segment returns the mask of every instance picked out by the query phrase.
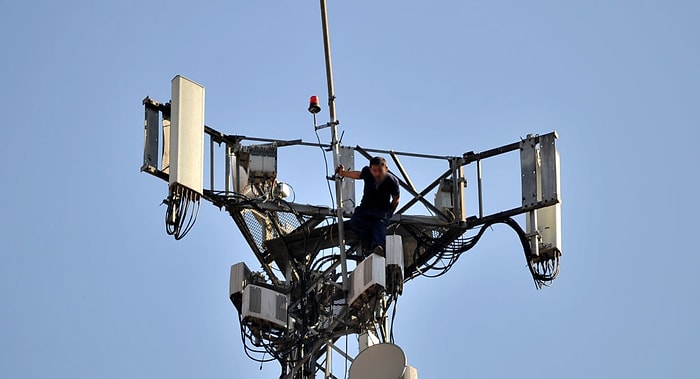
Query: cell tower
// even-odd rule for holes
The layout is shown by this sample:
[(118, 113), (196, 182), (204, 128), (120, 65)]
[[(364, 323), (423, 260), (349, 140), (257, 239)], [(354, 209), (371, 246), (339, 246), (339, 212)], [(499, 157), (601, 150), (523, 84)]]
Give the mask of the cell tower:
[[(180, 75), (172, 79), (172, 101), (164, 103), (145, 97), (145, 138), (142, 170), (169, 183), (165, 221), (167, 233), (181, 240), (195, 224), (202, 198), (228, 212), (244, 237), (263, 271), (255, 272), (241, 262), (230, 267), (230, 299), (238, 312), (242, 339), (246, 353), (253, 359), (255, 354), (278, 361), (281, 367), (280, 379), (314, 379), (319, 372), (326, 378), (345, 377), (348, 373), (333, 375), (332, 356), (352, 362), (349, 372), (350, 379), (415, 379), (418, 371), (409, 365), (402, 350), (393, 343), (393, 322), (398, 298), (403, 293), (404, 283), (420, 276), (436, 277), (450, 270), (462, 254), (475, 246), (489, 226), (502, 222), (512, 228), (521, 242), (528, 268), (538, 288), (548, 284), (558, 276), (561, 251), (561, 219), (558, 151), (556, 146), (557, 134), (529, 135), (525, 139), (489, 150), (450, 156), (422, 154), (356, 146), (343, 146), (338, 140), (330, 45), (325, 0), (320, 0), (328, 89), (329, 122), (319, 125), (315, 119), (320, 107), (317, 96), (311, 96), (309, 111), (313, 114), (315, 130), (330, 128), (331, 144), (225, 134), (204, 124), (204, 87)], [(369, 159), (372, 153), (388, 155), (397, 169), (396, 176), (404, 193), (403, 203), (388, 223), (385, 255), (363, 255), (361, 244), (348, 220), (355, 209), (355, 184), (336, 175), (326, 178), (335, 182), (335, 208), (289, 202), (290, 187), (277, 179), (277, 162), (283, 155), (279, 152), (290, 146), (320, 147), (332, 153), (334, 167), (341, 164), (350, 170), (354, 169), (356, 155)], [(521, 206), (491, 214), (484, 214), (482, 183), (482, 161), (511, 152), (519, 152), (521, 165), (522, 201)], [(406, 157), (442, 161), (446, 166), (425, 189), (416, 187), (401, 160)], [(476, 169), (477, 210), (470, 216), (465, 204), (466, 166)], [(358, 335), (360, 353), (353, 358), (335, 344), (340, 337)], [(423, 206), (431, 215), (409, 214), (416, 206)], [(512, 217), (526, 214), (525, 230)], [(204, 184), (204, 164), (209, 168), (208, 189)], [(217, 167), (223, 167), (223, 188), (216, 186), (222, 176)]]

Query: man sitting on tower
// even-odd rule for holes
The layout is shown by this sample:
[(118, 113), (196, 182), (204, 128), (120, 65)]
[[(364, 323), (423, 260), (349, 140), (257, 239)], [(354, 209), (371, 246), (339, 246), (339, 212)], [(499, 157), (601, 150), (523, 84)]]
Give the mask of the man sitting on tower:
[(361, 178), (364, 182), (363, 196), (360, 205), (356, 207), (350, 223), (362, 244), (363, 255), (367, 255), (370, 251), (383, 256), (385, 247), (388, 222), (399, 204), (399, 183), (397, 178), (389, 172), (385, 159), (381, 157), (373, 157), (370, 161), (368, 166), (363, 167), (362, 171), (346, 171), (342, 164), (336, 168), (336, 172), (339, 176), (357, 180)]

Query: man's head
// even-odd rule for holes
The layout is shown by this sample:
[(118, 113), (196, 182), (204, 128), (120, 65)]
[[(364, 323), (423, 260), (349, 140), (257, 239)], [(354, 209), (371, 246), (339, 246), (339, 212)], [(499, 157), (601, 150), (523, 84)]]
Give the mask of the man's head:
[(388, 168), (385, 159), (377, 156), (378, 157), (373, 157), (370, 161), (369, 167), (372, 175), (374, 178), (375, 182), (379, 183), (383, 182), (386, 177), (388, 172)]

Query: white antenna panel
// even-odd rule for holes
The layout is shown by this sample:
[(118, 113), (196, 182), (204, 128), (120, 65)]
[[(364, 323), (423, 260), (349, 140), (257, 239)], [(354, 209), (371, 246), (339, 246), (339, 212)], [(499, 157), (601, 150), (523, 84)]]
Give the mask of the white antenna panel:
[[(561, 225), (561, 202), (555, 205), (543, 208), (537, 210), (537, 219), (538, 227), (541, 237), (541, 241), (540, 252), (554, 256), (560, 255), (562, 250)], [(542, 143), (542, 165), (545, 170), (543, 170), (543, 200), (554, 199), (561, 201), (560, 196), (561, 192), (560, 183), (560, 157), (559, 153), (556, 149), (555, 142), (556, 136), (548, 137)]]
[(400, 270), (403, 274), (404, 264), (404, 258), (402, 238), (401, 235), (395, 234), (391, 235), (386, 235), (386, 263), (387, 267), (392, 266), (397, 266)]
[[(535, 210), (536, 218), (526, 217), (526, 233), (538, 232), (539, 236), (538, 254), (542, 254), (546, 256), (560, 256), (562, 251), (561, 222), (560, 155), (556, 148), (556, 133), (540, 136), (539, 148), (533, 147), (535, 143), (530, 142), (529, 149), (532, 151), (528, 154), (534, 159), (531, 163), (535, 163), (527, 169), (535, 169), (532, 173), (527, 173), (530, 177), (529, 181), (534, 179), (534, 183), (528, 183), (533, 198), (527, 202), (557, 201), (556, 204)], [(533, 141), (532, 136), (525, 141)], [(524, 180), (523, 189), (526, 186)], [(523, 197), (525, 203), (525, 193)]]
[[(351, 180), (344, 180), (342, 183), (342, 189), (343, 209), (345, 213), (349, 214), (353, 213), (356, 205), (355, 200), (355, 182)], [(339, 163), (343, 165), (347, 171), (351, 171), (355, 170), (354, 156), (355, 152), (354, 148), (345, 146), (340, 146), (339, 150), (340, 154), (339, 159)]]
[(400, 294), (403, 292), (404, 270), (404, 256), (402, 238), (400, 235), (386, 235), (386, 287), (391, 292)]
[(183, 186), (201, 195), (203, 191), (203, 150), (204, 128), (204, 112), (205, 90), (203, 86), (182, 76), (178, 75), (172, 79), (171, 131), (170, 146), (170, 164), (169, 183), (171, 187), (175, 184)]
[(541, 239), (539, 249), (540, 254), (544, 254), (548, 256), (560, 256), (562, 249), (561, 226), (561, 204), (556, 204), (556, 205), (543, 208), (537, 210), (537, 224)]

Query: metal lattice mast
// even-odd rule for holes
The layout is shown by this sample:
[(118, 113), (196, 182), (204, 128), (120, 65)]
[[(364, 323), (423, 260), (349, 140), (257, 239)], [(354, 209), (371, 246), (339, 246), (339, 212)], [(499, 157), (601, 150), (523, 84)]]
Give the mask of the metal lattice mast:
[[(179, 75), (173, 79), (172, 102), (160, 103), (147, 97), (143, 102), (145, 109), (145, 130), (143, 171), (169, 182), (165, 229), (177, 239), (184, 237), (196, 220), (200, 200), (208, 201), (231, 215), (264, 272), (252, 272), (242, 261), (231, 266), (230, 299), (238, 311), (243, 345), (249, 357), (260, 362), (275, 360), (281, 364), (281, 379), (310, 379), (322, 371), (326, 379), (334, 378), (331, 359), (334, 352), (358, 368), (353, 377), (368, 377), (357, 372), (375, 372), (376, 365), (367, 366), (361, 354), (354, 359), (333, 344), (344, 335), (358, 334), (362, 352), (370, 352), (370, 345), (393, 346), (393, 332), (387, 317), (389, 309), (403, 292), (403, 283), (421, 276), (437, 277), (449, 271), (463, 253), (471, 249), (491, 225), (504, 224), (515, 230), (523, 248), (528, 268), (537, 286), (547, 285), (558, 276), (561, 253), (559, 163), (555, 132), (542, 135), (530, 135), (524, 140), (481, 152), (469, 152), (455, 156), (432, 155), (371, 148), (340, 146), (336, 109), (326, 0), (320, 1), (330, 121), (323, 125), (316, 126), (316, 114), (320, 109), (317, 96), (312, 97), (315, 130), (330, 127), (332, 142), (328, 144), (224, 134), (204, 124), (204, 87)], [(344, 215), (353, 211), (343, 203), (354, 204), (354, 190), (348, 193), (339, 176), (335, 176), (336, 208), (288, 202), (289, 187), (277, 179), (278, 149), (287, 146), (308, 146), (332, 151), (334, 168), (342, 163), (348, 167), (354, 164), (355, 152), (368, 159), (373, 153), (390, 155), (400, 173), (395, 176), (408, 198), (389, 222), (385, 256), (362, 253), (357, 232), (344, 226)], [(515, 151), (519, 151), (521, 166), (522, 206), (484, 215), (482, 193), (482, 160)], [(448, 168), (422, 189), (413, 183), (399, 156), (445, 161)], [(464, 199), (466, 183), (463, 167), (476, 163), (478, 208), (470, 217)], [(215, 188), (215, 143), (225, 149), (225, 189)], [(203, 136), (209, 136), (209, 188), (203, 188)], [(431, 215), (406, 213), (416, 205), (424, 207)], [(527, 214), (525, 231), (512, 217)], [(352, 271), (348, 272), (348, 259), (356, 262)], [(406, 378), (415, 378), (406, 365)], [(427, 200), (430, 193), (434, 194), (434, 201)], [(376, 340), (368, 340), (372, 331)]]

